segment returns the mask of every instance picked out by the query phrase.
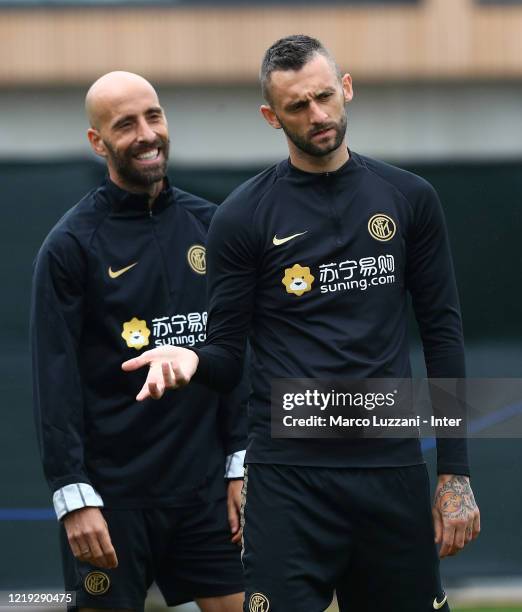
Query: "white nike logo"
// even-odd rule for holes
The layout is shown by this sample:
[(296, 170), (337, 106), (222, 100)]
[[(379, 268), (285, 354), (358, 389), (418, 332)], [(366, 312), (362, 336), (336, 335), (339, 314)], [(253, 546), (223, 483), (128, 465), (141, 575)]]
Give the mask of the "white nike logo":
[(307, 233), (307, 231), (299, 233), (283, 238), (277, 238), (277, 235), (274, 235), (273, 240), (273, 244), (277, 246), (281, 245), (299, 236), (303, 235)]
[(433, 604), (433, 608), (436, 610), (438, 610), (442, 608), (446, 602), (447, 600), (447, 595), (444, 595), (444, 597), (440, 603), (438, 601), (437, 603), (437, 598), (434, 599)]

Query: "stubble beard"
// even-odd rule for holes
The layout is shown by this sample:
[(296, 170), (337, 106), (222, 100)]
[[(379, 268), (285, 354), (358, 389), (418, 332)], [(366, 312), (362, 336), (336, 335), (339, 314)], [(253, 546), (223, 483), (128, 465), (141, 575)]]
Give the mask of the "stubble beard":
[[(308, 132), (306, 136), (302, 136), (292, 131), (278, 118), (280, 124), (285, 134), (294, 145), (303, 152), (314, 157), (323, 157), (328, 155), (340, 147), (345, 137), (347, 126), (347, 111), (343, 109), (342, 115), (338, 123), (331, 122), (316, 126)], [(331, 129), (335, 130), (335, 137), (331, 145), (323, 146), (316, 144), (312, 141), (313, 135), (326, 129)]]

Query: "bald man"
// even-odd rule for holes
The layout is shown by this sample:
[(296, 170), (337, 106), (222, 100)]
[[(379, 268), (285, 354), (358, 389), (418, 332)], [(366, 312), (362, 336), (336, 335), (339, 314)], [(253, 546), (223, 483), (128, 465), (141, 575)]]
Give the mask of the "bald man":
[(54, 227), (42, 245), (35, 263), (31, 316), (35, 413), (44, 470), (51, 489), (57, 517), (61, 521), (62, 553), (66, 590), (77, 592), (76, 606), (81, 609), (142, 610), (148, 587), (156, 581), (169, 607), (195, 599), (202, 612), (240, 612), (243, 599), (242, 573), (237, 543), (240, 538), (239, 511), (245, 441), (245, 384), (225, 396), (198, 386), (158, 403), (138, 404), (134, 396), (140, 376), (130, 381), (121, 371), (120, 362), (151, 347), (165, 345), (197, 347), (205, 340), (205, 246), (207, 230), (216, 206), (170, 185), (166, 176), (169, 147), (168, 123), (153, 86), (140, 76), (125, 72), (112, 72), (99, 78), (87, 92), (88, 139), (94, 152), (106, 160), (108, 175), (102, 185), (87, 194)]

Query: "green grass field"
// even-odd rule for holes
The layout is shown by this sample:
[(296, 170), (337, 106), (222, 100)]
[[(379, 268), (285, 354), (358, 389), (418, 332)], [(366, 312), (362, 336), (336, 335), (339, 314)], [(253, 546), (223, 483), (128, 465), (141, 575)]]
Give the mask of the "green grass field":
[(522, 612), (522, 604), (518, 605), (506, 606), (494, 606), (480, 607), (452, 608), (452, 612)]
[[(486, 606), (456, 607), (451, 608), (452, 612), (522, 612), (522, 603), (518, 605), (490, 605)], [(334, 604), (325, 612), (338, 612), (338, 607)]]

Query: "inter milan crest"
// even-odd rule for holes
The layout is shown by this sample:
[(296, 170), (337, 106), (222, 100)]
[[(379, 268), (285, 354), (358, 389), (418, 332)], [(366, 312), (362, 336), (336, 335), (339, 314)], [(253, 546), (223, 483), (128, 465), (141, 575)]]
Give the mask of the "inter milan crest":
[(109, 589), (110, 585), (110, 580), (107, 574), (103, 572), (99, 571), (92, 571), (87, 574), (84, 580), (84, 587), (87, 592), (92, 595), (102, 595), (106, 593)]
[(206, 254), (205, 247), (200, 245), (194, 245), (190, 247), (187, 253), (187, 259), (190, 266), (192, 270), (198, 274), (206, 274)]
[(375, 239), (382, 242), (389, 241), (395, 235), (396, 229), (396, 225), (393, 219), (387, 215), (380, 213), (371, 217), (368, 223), (368, 230), (371, 236)]
[(267, 597), (261, 593), (254, 593), (250, 596), (249, 603), (249, 612), (268, 612), (269, 608), (269, 602)]

